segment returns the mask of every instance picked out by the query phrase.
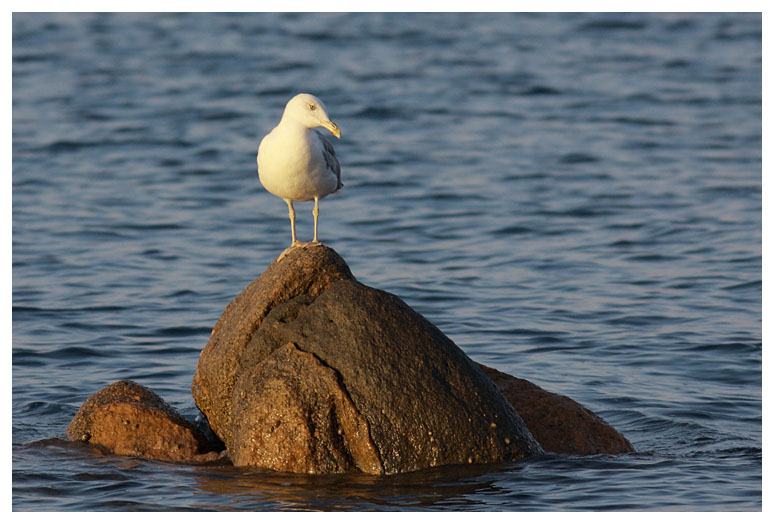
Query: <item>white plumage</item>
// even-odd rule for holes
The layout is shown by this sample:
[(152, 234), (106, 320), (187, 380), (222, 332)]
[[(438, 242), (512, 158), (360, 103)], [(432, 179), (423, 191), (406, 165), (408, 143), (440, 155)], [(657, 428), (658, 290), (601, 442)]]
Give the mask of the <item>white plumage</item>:
[(300, 244), (296, 239), (294, 202), (314, 200), (314, 243), (318, 242), (319, 199), (337, 191), (342, 187), (339, 164), (332, 145), (316, 127), (323, 127), (339, 138), (341, 129), (329, 118), (323, 103), (315, 96), (308, 94), (298, 94), (287, 103), (281, 121), (260, 143), (257, 156), (258, 173), (261, 182), (267, 191), (284, 199), (288, 206), (291, 223), (292, 246)]

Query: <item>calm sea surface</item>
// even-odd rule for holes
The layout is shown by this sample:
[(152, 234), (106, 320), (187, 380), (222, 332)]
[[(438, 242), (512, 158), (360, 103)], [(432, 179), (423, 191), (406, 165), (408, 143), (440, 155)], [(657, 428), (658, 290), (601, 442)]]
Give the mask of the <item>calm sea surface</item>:
[[(760, 510), (762, 505), (761, 271), (761, 15), (752, 14), (314, 14), (67, 14), (13, 15), (13, 510), (75, 510)], [(452, 467), (393, 477), (288, 475), (222, 466), (184, 466), (107, 455), (63, 441), (66, 426), (88, 395), (123, 377), (151, 388), (191, 419), (198, 414), (189, 391), (198, 356), (222, 311), (291, 241), (284, 201), (265, 192), (257, 179), (255, 157), (259, 140), (279, 121), (285, 102), (298, 91), (320, 95), (344, 134), (334, 144), (343, 167), (344, 190), (321, 201), (320, 238), (345, 258), (360, 281), (396, 294), (439, 326), (474, 359), (573, 398), (601, 415), (632, 441), (639, 453), (625, 456), (547, 457), (501, 466)], [(299, 238), (312, 239), (311, 204), (296, 205)]]

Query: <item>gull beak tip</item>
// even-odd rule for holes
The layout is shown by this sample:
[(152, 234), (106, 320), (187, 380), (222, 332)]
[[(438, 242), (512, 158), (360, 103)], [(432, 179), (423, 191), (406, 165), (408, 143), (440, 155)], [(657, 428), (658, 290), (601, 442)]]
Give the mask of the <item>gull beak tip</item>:
[(331, 121), (328, 121), (327, 129), (338, 139), (339, 139), (341, 135), (341, 131), (338, 125)]

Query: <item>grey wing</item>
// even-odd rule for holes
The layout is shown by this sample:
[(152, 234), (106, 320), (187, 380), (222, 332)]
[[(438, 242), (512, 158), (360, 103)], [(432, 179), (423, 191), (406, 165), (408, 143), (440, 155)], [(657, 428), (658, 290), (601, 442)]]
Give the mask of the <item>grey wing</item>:
[(337, 178), (337, 191), (343, 187), (341, 180), (341, 174), (340, 165), (335, 153), (333, 146), (321, 132), (315, 130), (315, 131), (319, 138), (323, 147), (323, 156), (328, 170), (336, 174)]

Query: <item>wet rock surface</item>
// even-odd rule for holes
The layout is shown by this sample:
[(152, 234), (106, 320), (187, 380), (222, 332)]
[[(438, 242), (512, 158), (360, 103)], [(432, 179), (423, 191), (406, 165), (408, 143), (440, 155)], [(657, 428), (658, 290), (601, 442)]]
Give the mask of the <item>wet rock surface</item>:
[(253, 465), (280, 471), (311, 473), (335, 473), (359, 471), (375, 474), (384, 473), (378, 451), (370, 437), (368, 420), (358, 412), (342, 382), (340, 375), (312, 353), (301, 350), (293, 343), (289, 343), (275, 351), (257, 366), (241, 375), (235, 388), (239, 394), (234, 406), (234, 418), (233, 445), (229, 454), (236, 465)]
[(70, 440), (91, 443), (119, 455), (135, 456), (162, 461), (188, 463), (201, 463), (218, 459), (217, 444), (208, 441), (203, 434), (152, 391), (132, 381), (122, 380), (112, 384), (87, 398), (65, 431)]
[(635, 452), (634, 448), (628, 440), (599, 416), (575, 401), (565, 396), (549, 392), (526, 380), (517, 378), (484, 365), (478, 365), (498, 387), (501, 392), (520, 415), (535, 438), (543, 447), (545, 451), (561, 454), (588, 455), (597, 454), (615, 454)]

